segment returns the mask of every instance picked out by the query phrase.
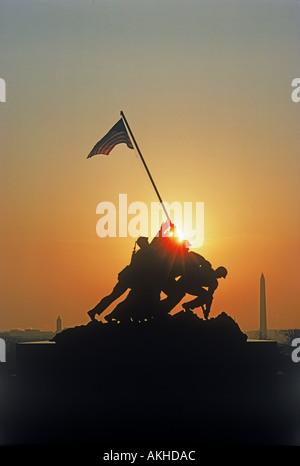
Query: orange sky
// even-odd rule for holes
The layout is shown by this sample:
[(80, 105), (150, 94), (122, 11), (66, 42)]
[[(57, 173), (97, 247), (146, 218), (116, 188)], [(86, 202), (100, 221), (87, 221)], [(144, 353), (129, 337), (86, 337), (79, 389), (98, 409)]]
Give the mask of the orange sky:
[(125, 145), (117, 146), (109, 157), (85, 158), (93, 146), (118, 120), (120, 110), (124, 111), (164, 200), (204, 202), (205, 240), (200, 252), (215, 266), (225, 265), (229, 272), (216, 291), (211, 316), (223, 310), (235, 318), (243, 330), (257, 329), (259, 322), (259, 281), (262, 271), (266, 278), (268, 325), (274, 328), (300, 327), (299, 292), (299, 123), (300, 105), (291, 101), (291, 81), (300, 74), (299, 34), (298, 29), (300, 9), (297, 1), (246, 1), (239, 4), (233, 1), (189, 2), (189, 10), (185, 1), (141, 2), (136, 0), (87, 3), (82, 1), (37, 3), (30, 0), (25, 4), (13, 1), (0, 2), (1, 76), (7, 84), (7, 102), (0, 104), (1, 137), (0, 141), (1, 197), (0, 242), (1, 258), (0, 331), (21, 326), (53, 330), (58, 313), (65, 327), (88, 322), (86, 313), (114, 286), (118, 272), (129, 262), (134, 238), (99, 238), (96, 233), (96, 206), (102, 201), (118, 202), (119, 193), (128, 194), (128, 202), (142, 201), (149, 205), (157, 199), (140, 161)]

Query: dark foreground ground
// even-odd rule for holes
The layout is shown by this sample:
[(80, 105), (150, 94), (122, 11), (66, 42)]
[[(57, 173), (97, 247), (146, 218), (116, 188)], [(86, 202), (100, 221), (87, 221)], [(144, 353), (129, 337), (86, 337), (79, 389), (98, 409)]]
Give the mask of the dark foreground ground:
[(231, 318), (224, 314), (207, 322), (182, 315), (168, 322), (128, 327), (93, 324), (74, 328), (57, 335), (56, 342), (42, 347), (23, 345), (17, 352), (17, 371), (15, 376), (3, 369), (1, 376), (0, 409), (0, 445), (41, 446), (51, 449), (55, 446), (68, 446), (70, 453), (81, 447), (87, 452), (93, 449), (101, 456), (101, 451), (112, 450), (129, 451), (139, 448), (172, 450), (218, 446), (289, 446), (300, 445), (300, 367), (280, 352), (276, 344), (253, 346)]

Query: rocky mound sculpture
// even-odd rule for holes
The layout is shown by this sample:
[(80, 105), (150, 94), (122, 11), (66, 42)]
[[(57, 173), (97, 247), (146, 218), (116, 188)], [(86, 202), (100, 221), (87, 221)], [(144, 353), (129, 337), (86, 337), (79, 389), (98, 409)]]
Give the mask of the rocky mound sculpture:
[(247, 337), (240, 329), (237, 323), (224, 312), (217, 317), (206, 320), (200, 318), (191, 311), (183, 311), (173, 315), (140, 323), (120, 324), (91, 323), (65, 330), (53, 338), (56, 343), (56, 349), (63, 372), (67, 378), (74, 378), (99, 381), (103, 387), (120, 385), (145, 388), (178, 385), (188, 386), (192, 384), (207, 382), (207, 376), (212, 380), (224, 376), (240, 374), (245, 366), (245, 358)]

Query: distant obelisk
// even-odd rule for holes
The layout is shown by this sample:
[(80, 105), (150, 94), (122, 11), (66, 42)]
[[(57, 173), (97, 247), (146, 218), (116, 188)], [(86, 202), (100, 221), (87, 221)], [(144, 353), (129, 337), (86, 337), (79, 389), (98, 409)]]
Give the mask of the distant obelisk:
[(260, 338), (262, 339), (266, 339), (267, 337), (267, 331), (266, 312), (266, 303), (265, 282), (265, 278), (263, 274), (263, 272), (260, 279)]
[(62, 322), (60, 317), (59, 315), (56, 321), (56, 333), (60, 333), (62, 328)]

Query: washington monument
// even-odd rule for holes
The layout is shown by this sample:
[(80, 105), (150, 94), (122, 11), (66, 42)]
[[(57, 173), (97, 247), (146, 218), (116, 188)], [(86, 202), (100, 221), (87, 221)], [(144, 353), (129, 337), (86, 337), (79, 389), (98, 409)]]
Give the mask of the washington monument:
[(260, 279), (260, 338), (262, 339), (266, 339), (267, 337), (267, 331), (266, 312), (266, 303), (265, 282), (265, 278), (263, 274), (263, 272)]

